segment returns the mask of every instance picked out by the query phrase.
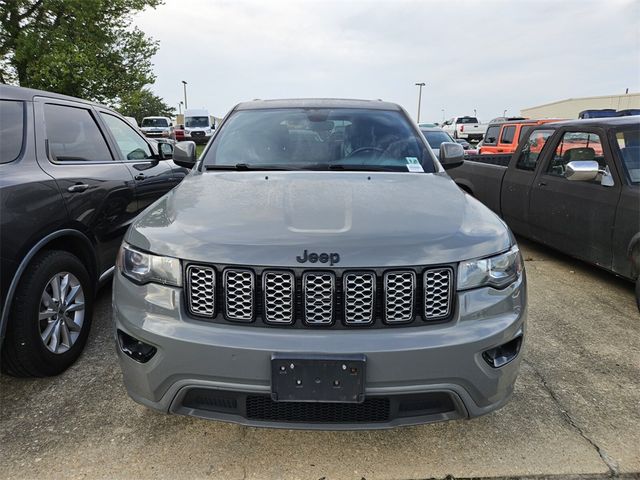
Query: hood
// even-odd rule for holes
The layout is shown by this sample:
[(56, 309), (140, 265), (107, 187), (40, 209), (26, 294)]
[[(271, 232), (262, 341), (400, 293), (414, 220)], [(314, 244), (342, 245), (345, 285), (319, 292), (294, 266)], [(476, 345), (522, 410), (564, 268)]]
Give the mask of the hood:
[[(129, 229), (126, 240), (134, 246), (154, 253), (188, 260), (226, 264), (301, 267), (295, 258), (308, 253), (338, 253), (341, 267), (379, 267), (438, 264), (491, 255), (510, 248), (511, 233), (498, 217), (475, 199), (463, 193), (446, 174), (428, 174), (381, 172), (249, 172), (193, 172), (176, 188), (145, 210)], [(305, 263), (305, 266), (321, 267), (325, 265)]]

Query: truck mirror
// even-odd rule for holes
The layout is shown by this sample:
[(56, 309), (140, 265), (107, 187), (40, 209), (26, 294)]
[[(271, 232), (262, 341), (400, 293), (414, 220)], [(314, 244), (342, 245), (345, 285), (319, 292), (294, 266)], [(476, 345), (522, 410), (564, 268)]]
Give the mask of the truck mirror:
[(173, 152), (173, 160), (176, 164), (185, 168), (192, 169), (196, 162), (196, 147), (195, 142), (191, 141), (184, 141), (176, 143)]
[(567, 163), (565, 166), (564, 176), (569, 180), (574, 181), (590, 181), (595, 180), (600, 171), (599, 162), (592, 160), (581, 161), (577, 160)]
[(461, 144), (451, 142), (444, 142), (440, 144), (439, 157), (439, 161), (445, 170), (457, 167), (463, 164), (464, 160), (464, 150)]

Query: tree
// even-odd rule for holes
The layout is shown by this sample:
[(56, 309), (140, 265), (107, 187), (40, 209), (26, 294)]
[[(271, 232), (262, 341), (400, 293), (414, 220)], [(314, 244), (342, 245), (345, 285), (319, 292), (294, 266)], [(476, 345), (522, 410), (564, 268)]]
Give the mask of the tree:
[(132, 92), (122, 98), (118, 110), (122, 115), (134, 117), (140, 125), (143, 118), (149, 116), (163, 116), (172, 117), (175, 112), (175, 108), (171, 107), (164, 102), (162, 98), (153, 94), (148, 88), (144, 88), (140, 90)]
[(152, 70), (151, 58), (157, 51), (159, 45), (132, 24), (132, 14), (147, 7), (156, 8), (163, 0), (0, 0), (0, 82), (52, 91), (110, 104), (118, 103), (119, 99), (133, 91), (138, 91), (155, 80)]

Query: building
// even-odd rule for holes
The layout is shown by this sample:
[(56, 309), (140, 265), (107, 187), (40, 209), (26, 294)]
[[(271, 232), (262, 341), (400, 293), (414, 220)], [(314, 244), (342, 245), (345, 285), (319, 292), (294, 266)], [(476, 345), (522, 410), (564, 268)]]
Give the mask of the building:
[(535, 119), (540, 118), (565, 118), (567, 119), (578, 118), (579, 112), (590, 109), (609, 109), (622, 110), (634, 108), (639, 110), (640, 106), (640, 93), (627, 93), (629, 94), (599, 96), (567, 99), (528, 108), (521, 109), (521, 116)]

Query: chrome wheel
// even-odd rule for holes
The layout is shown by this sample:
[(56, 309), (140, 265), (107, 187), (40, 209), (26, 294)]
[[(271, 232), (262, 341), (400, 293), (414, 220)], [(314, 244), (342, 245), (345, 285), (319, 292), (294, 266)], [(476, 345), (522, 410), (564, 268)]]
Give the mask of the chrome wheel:
[(78, 338), (80, 334), (84, 320), (85, 304), (84, 292), (80, 283), (76, 276), (68, 272), (60, 272), (53, 276), (46, 285), (41, 297), (39, 309), (39, 330), (42, 341), (49, 351), (58, 354), (68, 351)]

